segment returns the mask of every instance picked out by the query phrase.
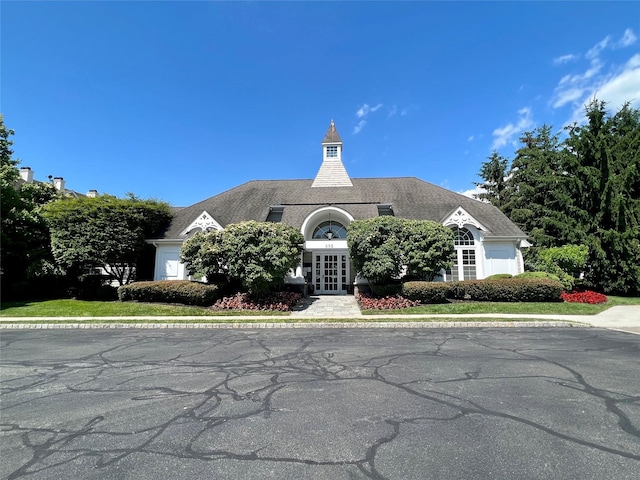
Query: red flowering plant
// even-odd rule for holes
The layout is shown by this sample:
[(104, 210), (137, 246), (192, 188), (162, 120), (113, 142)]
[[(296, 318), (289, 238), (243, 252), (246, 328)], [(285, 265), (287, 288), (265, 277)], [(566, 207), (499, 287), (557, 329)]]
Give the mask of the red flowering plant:
[(407, 308), (420, 305), (420, 300), (410, 300), (399, 295), (393, 296), (387, 296), (380, 298), (376, 298), (369, 294), (359, 294), (357, 297), (357, 301), (360, 308), (364, 310), (387, 310)]
[(289, 311), (302, 297), (301, 293), (291, 292), (276, 292), (260, 296), (252, 296), (247, 293), (239, 293), (231, 297), (225, 297), (217, 301), (211, 308), (214, 310), (250, 310), (273, 311)]
[(603, 294), (592, 291), (586, 290), (581, 291), (563, 292), (560, 297), (563, 301), (567, 302), (580, 303), (595, 304), (599, 304), (607, 302), (607, 297)]

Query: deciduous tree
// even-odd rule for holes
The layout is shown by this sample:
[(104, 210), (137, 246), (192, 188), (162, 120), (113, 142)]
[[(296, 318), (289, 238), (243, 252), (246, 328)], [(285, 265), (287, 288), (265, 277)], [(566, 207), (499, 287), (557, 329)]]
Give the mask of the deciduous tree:
[(7, 129), (0, 114), (0, 217), (1, 221), (0, 266), (2, 273), (3, 294), (12, 294), (12, 287), (33, 277), (41, 275), (52, 262), (49, 232), (41, 213), (41, 206), (59, 197), (59, 193), (51, 183), (44, 182), (25, 183), (21, 182), (18, 167), (19, 161), (12, 158), (13, 153), (11, 149), (13, 130)]
[(56, 262), (71, 275), (78, 275), (87, 270), (104, 267), (106, 273), (121, 285), (128, 283), (133, 279), (136, 264), (145, 247), (145, 239), (155, 233), (167, 223), (171, 216), (169, 207), (166, 203), (155, 200), (143, 200), (131, 195), (127, 198), (118, 198), (107, 194), (96, 197), (66, 198), (47, 204), (44, 208), (44, 214), (50, 226), (53, 254)]
[(431, 280), (442, 270), (451, 267), (454, 253), (454, 238), (451, 230), (435, 222), (403, 219), (390, 216), (381, 216), (376, 218), (354, 221), (349, 225), (347, 238), (350, 255), (354, 269), (373, 284), (383, 285), (400, 276), (405, 268), (407, 274), (420, 278)]
[(185, 264), (189, 273), (198, 276), (205, 275), (210, 282), (227, 275), (231, 281), (239, 281), (249, 293), (257, 294), (280, 289), (283, 285), (285, 275), (299, 264), (304, 238), (298, 230), (290, 226), (280, 223), (248, 221), (229, 225), (220, 232), (199, 233), (185, 243), (181, 251), (181, 259)]

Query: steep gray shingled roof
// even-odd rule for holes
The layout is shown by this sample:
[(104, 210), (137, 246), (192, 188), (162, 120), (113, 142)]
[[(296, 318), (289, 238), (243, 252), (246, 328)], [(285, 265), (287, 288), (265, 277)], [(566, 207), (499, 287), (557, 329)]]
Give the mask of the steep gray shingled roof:
[(441, 222), (459, 205), (487, 228), (486, 237), (527, 237), (524, 233), (497, 208), (489, 204), (481, 202), (413, 177), (397, 177), (393, 178), (368, 178), (352, 179), (353, 187), (335, 187), (311, 188), (312, 180), (261, 180), (248, 182), (197, 203), (174, 212), (173, 220), (166, 231), (156, 238), (171, 239), (185, 239), (179, 235), (205, 210), (224, 227), (230, 224), (248, 220), (265, 221), (271, 205), (284, 205), (282, 222), (300, 228), (306, 216), (318, 208), (331, 205), (344, 209), (356, 219), (363, 219), (378, 216), (377, 204), (391, 204), (395, 215), (402, 218), (431, 220)]
[(338, 133), (333, 120), (332, 120), (330, 124), (329, 128), (322, 142), (323, 143), (342, 143), (342, 140)]

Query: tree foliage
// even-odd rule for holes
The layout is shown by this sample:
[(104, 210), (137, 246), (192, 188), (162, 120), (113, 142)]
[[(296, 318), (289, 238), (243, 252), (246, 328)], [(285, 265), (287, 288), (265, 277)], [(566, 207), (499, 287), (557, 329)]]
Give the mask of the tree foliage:
[(544, 248), (540, 248), (535, 251), (535, 256), (529, 260), (529, 264), (532, 270), (554, 274), (559, 278), (567, 290), (571, 290), (575, 286), (575, 281), (584, 271), (588, 257), (589, 251), (587, 245), (575, 245), (569, 244), (564, 246)]
[(436, 222), (403, 219), (390, 216), (381, 216), (376, 218), (354, 221), (349, 225), (347, 238), (352, 264), (357, 273), (368, 279), (371, 283), (381, 285), (388, 283), (394, 278), (398, 278), (406, 266), (406, 273), (418, 278), (431, 280), (443, 269), (450, 268), (454, 252), (452, 231)]
[(572, 154), (567, 165), (570, 179), (569, 190), (575, 205), (575, 214), (579, 219), (586, 234), (589, 253), (585, 278), (587, 285), (611, 293), (631, 293), (640, 291), (640, 111), (625, 104), (613, 117), (607, 114), (605, 102), (594, 101), (586, 109), (587, 124), (581, 126), (577, 125), (570, 126), (567, 146)]
[(500, 155), (494, 150), (487, 161), (482, 164), (479, 175), (484, 181), (474, 183), (478, 187), (482, 190), (479, 194), (474, 194), (474, 198), (490, 203), (499, 208), (507, 202), (509, 190), (507, 187), (507, 177), (508, 159)]
[[(506, 176), (505, 187), (500, 199), (488, 193), (482, 199), (493, 203), (528, 234), (534, 246), (525, 259), (531, 264), (537, 261), (536, 249), (562, 246), (568, 244), (587, 245), (589, 253), (585, 265), (585, 286), (609, 293), (640, 293), (640, 110), (632, 108), (627, 104), (614, 114), (608, 113), (604, 102), (594, 100), (585, 109), (586, 123), (569, 125), (566, 138), (562, 141), (545, 125), (531, 132), (525, 132), (520, 139), (521, 144)], [(501, 164), (490, 156), (490, 161), (483, 165), (480, 174), (488, 185)]]
[(48, 228), (41, 214), (41, 206), (59, 197), (59, 193), (52, 184), (39, 182), (29, 183), (20, 182), (20, 176), (18, 168), (19, 161), (12, 158), (13, 153), (11, 149), (13, 130), (6, 128), (0, 114), (0, 215), (1, 223), (0, 264), (3, 274), (4, 290), (9, 291), (6, 284), (14, 284), (38, 275), (43, 272), (45, 264), (51, 265), (52, 260)]
[(507, 183), (509, 191), (508, 200), (500, 206), (505, 214), (523, 230), (528, 233), (533, 244), (537, 247), (549, 247), (567, 242), (580, 243), (583, 239), (569, 213), (572, 201), (566, 187), (567, 178), (564, 174), (564, 159), (566, 152), (562, 147), (557, 134), (553, 134), (550, 126), (545, 125), (531, 132), (525, 132), (520, 139), (522, 146), (517, 151), (510, 170)]
[(213, 230), (205, 232), (199, 232), (184, 242), (181, 249), (180, 258), (188, 273), (194, 277), (199, 278), (205, 277), (209, 283), (216, 283), (228, 281), (228, 271), (226, 258), (222, 250), (222, 231)]
[(430, 281), (440, 274), (441, 270), (446, 270), (452, 267), (454, 255), (454, 234), (451, 229), (433, 221), (411, 220), (406, 219), (402, 247), (404, 262), (407, 268), (407, 273), (413, 277)]
[(145, 249), (145, 239), (157, 231), (171, 219), (170, 207), (165, 203), (154, 200), (143, 200), (131, 195), (127, 198), (118, 198), (107, 194), (96, 197), (66, 198), (47, 204), (44, 208), (44, 214), (50, 226), (53, 254), (57, 263), (72, 275), (77, 275), (88, 269), (100, 267), (105, 269), (106, 273), (122, 286), (132, 280), (136, 264)]
[(381, 284), (389, 283), (391, 279), (399, 277), (402, 271), (403, 263), (402, 247), (403, 239), (403, 223), (401, 219), (391, 216), (381, 216), (373, 218), (353, 221), (347, 228), (347, 241), (353, 268), (360, 275), (367, 278), (373, 284)]
[(248, 221), (229, 225), (221, 232), (198, 233), (184, 243), (181, 252), (181, 261), (185, 263), (189, 274), (197, 276), (205, 275), (208, 281), (214, 281), (222, 276), (227, 276), (231, 280), (239, 281), (249, 293), (259, 293), (281, 289), (285, 275), (299, 264), (304, 238), (297, 229), (281, 223)]

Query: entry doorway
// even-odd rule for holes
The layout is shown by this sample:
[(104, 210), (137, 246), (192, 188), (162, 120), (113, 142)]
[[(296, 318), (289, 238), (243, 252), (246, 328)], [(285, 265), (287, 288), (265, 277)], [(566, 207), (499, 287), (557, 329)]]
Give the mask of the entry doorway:
[(322, 295), (338, 295), (347, 293), (349, 277), (349, 265), (347, 252), (334, 252), (326, 253), (314, 253), (313, 260), (313, 277), (314, 293)]

